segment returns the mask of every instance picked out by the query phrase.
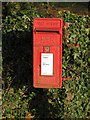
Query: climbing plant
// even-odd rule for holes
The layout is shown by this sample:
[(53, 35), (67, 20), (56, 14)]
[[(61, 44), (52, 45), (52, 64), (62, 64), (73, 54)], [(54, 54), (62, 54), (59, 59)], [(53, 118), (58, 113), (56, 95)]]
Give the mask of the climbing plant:
[[(73, 118), (90, 118), (90, 113), (89, 109), (90, 104), (89, 97), (89, 83), (90, 67), (89, 69), (90, 61), (90, 44), (89, 40), (90, 32), (90, 24), (89, 26), (90, 18), (88, 15), (78, 15), (66, 10), (55, 9), (53, 6), (47, 3), (39, 3), (41, 4), (33, 3), (3, 3), (3, 10), (2, 29), (3, 51), (2, 55), (3, 61), (3, 65), (2, 63), (3, 68), (2, 77), (3, 77), (2, 84), (3, 88), (2, 92), (3, 96), (3, 103), (2, 112), (3, 118), (13, 118), (17, 119), (22, 118), (33, 118), (37, 119), (42, 118), (62, 118), (66, 119)], [(47, 90), (39, 89), (35, 89), (33, 86), (33, 74), (32, 70), (33, 62), (33, 38), (32, 33), (33, 23), (33, 19), (37, 17), (54, 17), (59, 18), (57, 17), (63, 18), (65, 25), (63, 28), (63, 77), (68, 77), (74, 79), (71, 81), (63, 81), (63, 85), (61, 89), (45, 89)]]

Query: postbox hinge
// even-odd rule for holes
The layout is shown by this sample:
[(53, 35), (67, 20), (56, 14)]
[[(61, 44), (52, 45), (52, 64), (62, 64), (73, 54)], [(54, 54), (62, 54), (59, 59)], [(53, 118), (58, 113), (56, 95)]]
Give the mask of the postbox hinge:
[(68, 80), (74, 80), (71, 78), (62, 78), (63, 81)]

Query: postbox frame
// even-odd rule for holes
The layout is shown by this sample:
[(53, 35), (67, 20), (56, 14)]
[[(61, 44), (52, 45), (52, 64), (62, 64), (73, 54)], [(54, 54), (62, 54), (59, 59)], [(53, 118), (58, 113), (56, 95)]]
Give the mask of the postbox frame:
[[(63, 23), (63, 19), (61, 18), (35, 18), (33, 22), (34, 26), (33, 27), (33, 84), (35, 88), (61, 88), (62, 86), (62, 33)], [(54, 84), (49, 82), (50, 76), (45, 76), (43, 77), (48, 78), (47, 83), (48, 83), (47, 85), (45, 81), (45, 85), (43, 81), (42, 85), (41, 82), (40, 84), (37, 76), (36, 78), (36, 74), (38, 73), (34, 73), (38, 71), (36, 71), (36, 67), (38, 63), (38, 62), (36, 62), (35, 55), (39, 54), (34, 52), (37, 50), (35, 49), (38, 45), (39, 47), (40, 42), (39, 44), (37, 44), (35, 39), (36, 39), (35, 35), (38, 30), (42, 30), (40, 31), (44, 30), (48, 30), (47, 29), (50, 31), (51, 29), (53, 34), (54, 32), (53, 28), (54, 29), (57, 30), (59, 32), (60, 38), (60, 47), (59, 45), (60, 49), (59, 50), (61, 51), (58, 51), (60, 55), (59, 54), (60, 61), (57, 62), (59, 62), (58, 65), (60, 65), (58, 70), (59, 70), (59, 74), (60, 74), (58, 78), (58, 84), (56, 81), (56, 85), (54, 82)], [(43, 25), (41, 24), (41, 26), (37, 26), (36, 22), (36, 21), (40, 21), (38, 22), (37, 23), (39, 23), (41, 21), (41, 23), (43, 23), (42, 21), (45, 21), (43, 20), (48, 21), (57, 21), (55, 22), (59, 21), (61, 26), (56, 27), (58, 28), (51, 27), (50, 29), (50, 25), (48, 28), (47, 26), (43, 24)], [(43, 53), (41, 49), (41, 54), (44, 53), (49, 53), (43, 50)], [(40, 62), (41, 58), (41, 57), (40, 54), (37, 60), (38, 61), (38, 59), (39, 59), (40, 63), (41, 61)], [(46, 43), (46, 47), (49, 47), (48, 43), (47, 45)], [(52, 54), (56, 54), (55, 52)], [(45, 80), (44, 78), (41, 79)], [(57, 24), (56, 22), (55, 24)], [(45, 44), (44, 45), (45, 47)], [(39, 73), (40, 75), (40, 72)]]

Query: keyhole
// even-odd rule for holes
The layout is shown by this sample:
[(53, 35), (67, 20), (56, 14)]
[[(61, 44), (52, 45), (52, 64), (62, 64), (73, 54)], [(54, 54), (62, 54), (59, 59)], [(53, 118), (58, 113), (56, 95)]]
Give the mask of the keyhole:
[(50, 48), (51, 47), (48, 46), (44, 47), (44, 52), (50, 52)]

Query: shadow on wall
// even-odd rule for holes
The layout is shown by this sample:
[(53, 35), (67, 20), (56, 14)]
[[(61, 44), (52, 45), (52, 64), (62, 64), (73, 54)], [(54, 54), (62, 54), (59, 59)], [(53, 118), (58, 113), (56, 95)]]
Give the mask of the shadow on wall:
[[(5, 79), (5, 84), (4, 88), (7, 89), (8, 85), (9, 83), (11, 87), (15, 87), (15, 89), (17, 89), (23, 86), (24, 85), (32, 85), (32, 78), (33, 73), (32, 68), (33, 60), (32, 56), (33, 52), (33, 48), (31, 47), (33, 47), (32, 38), (32, 33), (28, 32), (18, 32), (14, 31), (16, 32), (11, 32), (7, 34), (2, 36), (3, 41), (2, 45), (3, 43), (3, 54), (2, 52), (3, 60), (3, 68), (4, 70), (2, 74), (4, 81)], [(12, 78), (11, 85), (9, 82), (7, 78), (10, 77)]]

